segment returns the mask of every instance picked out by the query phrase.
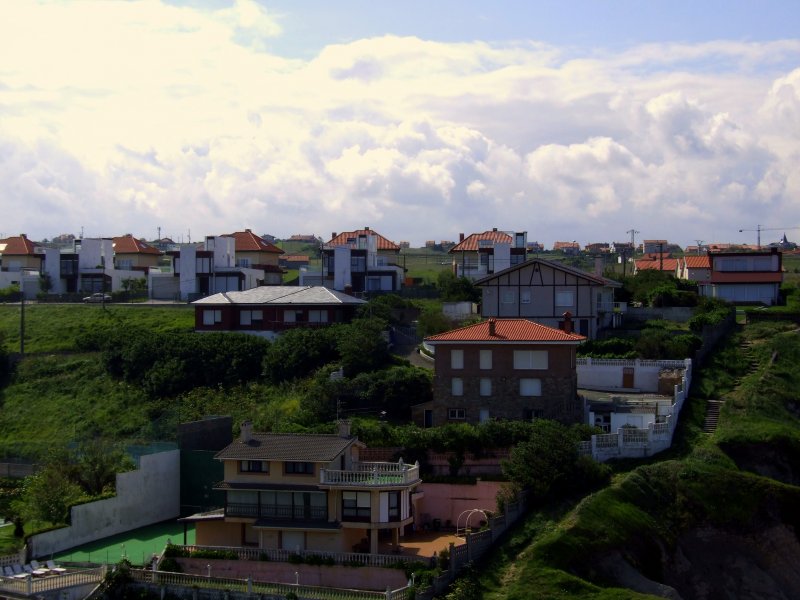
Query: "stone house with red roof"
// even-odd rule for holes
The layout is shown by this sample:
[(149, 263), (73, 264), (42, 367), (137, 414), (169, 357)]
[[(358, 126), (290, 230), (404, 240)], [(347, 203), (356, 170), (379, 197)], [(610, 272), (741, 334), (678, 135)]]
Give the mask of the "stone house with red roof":
[(459, 237), (459, 242), (447, 252), (453, 256), (452, 265), (454, 274), (459, 277), (463, 276), (474, 280), (489, 275), (525, 261), (527, 254), (527, 232), (509, 233), (493, 228), (492, 230), (471, 234), (465, 238), (463, 232)]
[(563, 316), (564, 330), (557, 329), (522, 318), (492, 319), (425, 338), (425, 344), (435, 349), (433, 400), (412, 407), (412, 420), (419, 425), (428, 427), (461, 422), (476, 424), (491, 419), (518, 419), (547, 418), (569, 423), (578, 423), (584, 420), (583, 404), (577, 394), (576, 349), (586, 338), (572, 332), (572, 321), (568, 313)]
[(379, 536), (388, 535), (394, 544), (398, 543), (406, 527), (413, 524), (415, 511), (412, 506), (419, 498), (414, 491), (420, 483), (419, 466), (395, 462), (363, 462), (359, 453), (366, 446), (350, 434), (349, 422), (340, 422), (338, 434), (256, 433), (249, 422), (242, 423), (240, 436), (215, 456), (224, 464), (224, 480), (213, 486), (225, 494), (225, 505), (216, 511), (186, 517), (182, 520), (196, 523), (196, 544), (203, 546), (250, 546), (270, 550), (343, 552), (366, 551), (377, 554)]
[(534, 258), (474, 282), (482, 291), (481, 314), (484, 318), (524, 318), (555, 328), (564, 328), (563, 313), (571, 313), (575, 331), (593, 340), (600, 329), (618, 326), (626, 308), (625, 304), (614, 302), (614, 292), (621, 284), (597, 274), (589, 273), (558, 262), (539, 258)]

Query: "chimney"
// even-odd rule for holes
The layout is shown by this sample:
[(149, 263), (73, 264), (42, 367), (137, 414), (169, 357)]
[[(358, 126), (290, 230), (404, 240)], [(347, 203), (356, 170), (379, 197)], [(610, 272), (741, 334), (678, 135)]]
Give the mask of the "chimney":
[(498, 230), (495, 226), (492, 230), (493, 232), (497, 232)]
[(342, 419), (337, 422), (338, 426), (338, 433), (339, 437), (346, 438), (351, 438), (351, 421)]
[(573, 329), (572, 316), (571, 312), (567, 311), (563, 313), (563, 331), (569, 334), (573, 333)]
[(243, 443), (249, 443), (252, 438), (252, 421), (246, 420), (241, 423), (240, 428), (240, 441)]
[(463, 242), (464, 241), (465, 235), (464, 233), (459, 233), (459, 242)]
[(333, 231), (331, 235), (331, 239), (335, 239), (337, 236), (337, 232)]
[(495, 329), (496, 323), (495, 319), (492, 318), (488, 320), (489, 331), (489, 335), (491, 336), (495, 336)]
[(250, 228), (246, 228), (245, 231), (247, 233), (251, 233), (251, 229)]
[(349, 296), (354, 296), (352, 284), (345, 284), (344, 288), (343, 293)]
[(370, 227), (369, 226), (365, 226), (364, 229), (366, 231), (370, 231)]

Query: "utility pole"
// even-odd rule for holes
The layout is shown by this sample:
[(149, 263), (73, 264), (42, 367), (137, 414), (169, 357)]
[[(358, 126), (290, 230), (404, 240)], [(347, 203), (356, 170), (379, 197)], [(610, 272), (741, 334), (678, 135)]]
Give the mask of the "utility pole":
[(20, 355), (24, 357), (24, 349), (25, 327), (25, 308), (24, 285), (24, 270), (20, 270), (20, 275), (21, 308), (20, 319)]

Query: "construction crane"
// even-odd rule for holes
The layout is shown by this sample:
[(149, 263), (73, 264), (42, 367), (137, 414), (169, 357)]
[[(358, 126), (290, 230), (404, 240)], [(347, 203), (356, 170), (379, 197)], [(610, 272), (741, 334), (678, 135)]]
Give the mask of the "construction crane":
[(786, 231), (791, 230), (800, 229), (800, 227), (771, 228), (762, 228), (760, 224), (758, 224), (756, 229), (739, 229), (738, 232), (757, 232), (757, 247), (760, 251), (761, 247), (761, 231)]

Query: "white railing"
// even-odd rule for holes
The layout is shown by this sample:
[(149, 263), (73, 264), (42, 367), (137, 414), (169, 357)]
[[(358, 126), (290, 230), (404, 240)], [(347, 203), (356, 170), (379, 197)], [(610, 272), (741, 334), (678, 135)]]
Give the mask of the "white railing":
[(35, 595), (50, 591), (81, 585), (97, 584), (104, 578), (106, 571), (106, 566), (70, 572), (50, 576), (30, 577), (24, 579), (0, 578), (0, 589), (27, 595)]
[(597, 308), (598, 312), (616, 312), (623, 313), (627, 312), (627, 303), (623, 302), (597, 302)]
[(180, 587), (190, 589), (219, 590), (252, 594), (262, 594), (280, 597), (286, 597), (293, 593), (295, 597), (313, 600), (400, 600), (408, 596), (402, 593), (405, 589), (382, 592), (364, 590), (333, 588), (255, 581), (248, 579), (209, 577), (170, 572), (132, 569), (130, 573), (134, 582), (147, 585)]
[(272, 549), (236, 547), (185, 545), (187, 546), (176, 546), (188, 554), (187, 558), (193, 558), (189, 555), (193, 552), (206, 550), (236, 553), (238, 560), (247, 560), (254, 561), (266, 559), (271, 562), (288, 562), (298, 556), (303, 558), (312, 557), (318, 557), (324, 559), (331, 559), (337, 564), (358, 565), (372, 567), (382, 567), (393, 566), (400, 562), (414, 562), (420, 560), (418, 556), (413, 555), (393, 554), (388, 555), (382, 554), (336, 552), (301, 550), (295, 551), (280, 549)]
[[(602, 461), (620, 457), (640, 457), (653, 455), (670, 447), (679, 416), (691, 384), (692, 372), (692, 363), (689, 359), (685, 361), (637, 361), (637, 364), (643, 364), (684, 368), (680, 383), (674, 386), (672, 403), (667, 409), (664, 422), (651, 423), (645, 428), (621, 427), (617, 433), (593, 435), (590, 442), (590, 451), (587, 452), (586, 442), (579, 442), (578, 451), (585, 454), (590, 454), (595, 460)], [(591, 365), (601, 362), (592, 360)]]
[(356, 463), (350, 470), (342, 470), (322, 469), (320, 473), (320, 485), (335, 485), (359, 487), (374, 487), (404, 485), (408, 485), (419, 481), (419, 464), (408, 465), (401, 462), (395, 463)]

